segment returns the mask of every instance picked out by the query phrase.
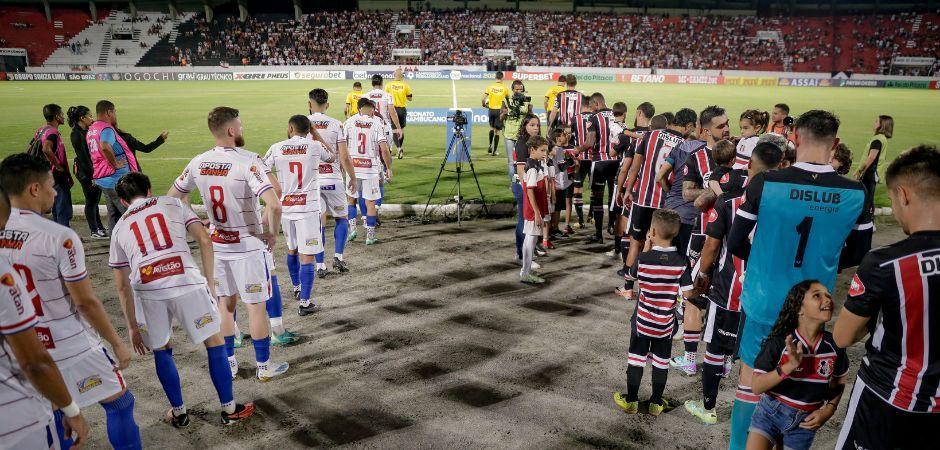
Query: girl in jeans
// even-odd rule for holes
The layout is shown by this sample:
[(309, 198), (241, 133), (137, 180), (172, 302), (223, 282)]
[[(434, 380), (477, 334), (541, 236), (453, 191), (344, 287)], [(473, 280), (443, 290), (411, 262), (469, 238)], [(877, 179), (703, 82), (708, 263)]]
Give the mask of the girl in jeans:
[(834, 414), (843, 392), (848, 368), (848, 361), (844, 350), (837, 347), (831, 334), (823, 326), (832, 318), (833, 302), (827, 287), (815, 280), (806, 280), (795, 285), (789, 292), (777, 321), (763, 345), (755, 363), (752, 389), (755, 394), (763, 394), (751, 420), (747, 445), (748, 450), (772, 449), (775, 445), (787, 449), (809, 449), (818, 429)]

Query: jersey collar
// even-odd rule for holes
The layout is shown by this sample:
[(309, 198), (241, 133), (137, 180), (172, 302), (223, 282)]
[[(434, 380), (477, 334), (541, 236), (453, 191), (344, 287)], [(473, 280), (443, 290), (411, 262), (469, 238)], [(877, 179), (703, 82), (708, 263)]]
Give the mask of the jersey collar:
[(821, 332), (818, 334), (815, 343), (811, 344), (810, 345), (809, 341), (800, 334), (798, 329), (794, 330), (795, 335), (802, 344), (814, 354), (818, 352), (819, 345), (820, 345), (823, 339), (823, 333)]
[(798, 162), (793, 164), (793, 166), (806, 171), (817, 173), (829, 173), (835, 171), (831, 165), (827, 164), (822, 164), (803, 162)]

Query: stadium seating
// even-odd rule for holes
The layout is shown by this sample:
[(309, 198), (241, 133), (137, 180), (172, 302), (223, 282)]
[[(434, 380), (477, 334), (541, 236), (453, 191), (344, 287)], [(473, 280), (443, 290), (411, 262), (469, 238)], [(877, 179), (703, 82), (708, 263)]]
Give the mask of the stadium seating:
[[(70, 50), (67, 46), (68, 42), (91, 24), (91, 17), (87, 11), (75, 9), (53, 9), (52, 14), (53, 23), (49, 23), (41, 9), (36, 7), (2, 6), (0, 10), (0, 47), (26, 48), (30, 65), (41, 65), (55, 51), (64, 45), (66, 52)], [(104, 18), (110, 13), (105, 9), (98, 9), (99, 20)]]

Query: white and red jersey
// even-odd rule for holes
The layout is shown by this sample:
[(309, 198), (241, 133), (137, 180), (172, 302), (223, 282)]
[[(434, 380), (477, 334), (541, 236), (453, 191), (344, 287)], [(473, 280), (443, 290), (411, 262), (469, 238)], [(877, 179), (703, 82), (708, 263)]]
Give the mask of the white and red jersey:
[(206, 280), (195, 263), (187, 241), (187, 226), (201, 222), (191, 208), (174, 198), (161, 196), (135, 199), (112, 230), (109, 260), (110, 268), (130, 268), (129, 278), (136, 295), (142, 300), (165, 300), (179, 297), (192, 291), (206, 288)]
[(736, 147), (736, 159), (733, 168), (736, 169), (748, 169), (751, 155), (758, 142), (759, 138), (757, 135), (740, 139)]
[(375, 88), (365, 94), (365, 97), (375, 103), (375, 108), (376, 114), (380, 116), (383, 122), (388, 124), (392, 123), (388, 113), (389, 106), (394, 104), (392, 95), (380, 88)]
[(319, 174), (318, 181), (320, 185), (329, 184), (333, 184), (338, 180), (343, 179), (339, 156), (339, 146), (346, 143), (342, 122), (323, 113), (317, 112), (308, 116), (312, 126), (319, 134), (324, 141), (333, 148), (327, 149), (334, 157), (332, 162), (324, 162), (322, 158), (319, 167)]
[(264, 249), (266, 244), (254, 236), (263, 233), (258, 200), (264, 192), (273, 188), (267, 175), (268, 169), (258, 155), (240, 148), (216, 147), (194, 157), (174, 183), (175, 188), (186, 194), (195, 188), (199, 191), (212, 226), (210, 232), (214, 245), (216, 257), (222, 259), (239, 259), (247, 252)]
[(329, 160), (333, 159), (321, 143), (304, 136), (295, 136), (271, 146), (263, 159), (264, 163), (275, 170), (282, 191), (281, 202), (283, 209), (282, 216), (287, 219), (301, 219), (308, 213), (320, 211), (319, 200), (319, 167), (322, 159)]
[[(5, 339), (0, 339), (0, 402), (4, 413), (0, 415), (0, 438), (5, 446), (16, 448), (16, 444), (30, 434), (38, 432), (49, 423), (52, 417), (50, 403), (39, 394), (25, 376), (14, 358), (12, 350)], [(25, 331), (37, 325), (38, 321), (34, 307), (28, 296), (24, 283), (8, 259), (0, 256), (0, 335), (11, 335)]]
[(5, 229), (0, 231), (0, 256), (8, 257), (25, 284), (27, 297), (31, 300), (39, 321), (35, 328), (37, 334), (60, 369), (69, 366), (91, 351), (99, 349), (101, 345), (97, 335), (90, 331), (73, 303), (65, 283), (81, 281), (87, 277), (83, 246), (77, 234), (72, 230), (47, 219), (32, 211), (13, 208)]
[(381, 169), (380, 144), (387, 142), (383, 124), (379, 118), (362, 114), (358, 114), (349, 118), (344, 125), (344, 133), (352, 160), (356, 178), (363, 179), (378, 178)]

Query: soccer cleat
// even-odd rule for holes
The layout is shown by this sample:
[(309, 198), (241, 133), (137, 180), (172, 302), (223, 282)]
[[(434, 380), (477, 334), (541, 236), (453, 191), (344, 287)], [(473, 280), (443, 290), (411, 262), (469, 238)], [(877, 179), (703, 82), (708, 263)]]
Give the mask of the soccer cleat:
[(109, 236), (103, 231), (101, 229), (90, 234), (90, 238), (93, 240), (105, 240), (109, 239)]
[(625, 399), (624, 395), (620, 392), (615, 392), (613, 396), (615, 404), (619, 407), (625, 412), (629, 414), (636, 414), (638, 411), (638, 401), (629, 402)]
[(628, 272), (626, 268), (624, 267), (623, 267), (616, 272), (619, 277), (626, 277), (626, 276)]
[(272, 331), (271, 336), (271, 344), (277, 346), (287, 346), (295, 343), (299, 340), (299, 336), (289, 331), (285, 330), (285, 332), (279, 335)]
[(686, 360), (685, 355), (680, 355), (670, 359), (670, 366), (675, 369), (689, 376), (695, 376), (697, 373), (697, 365)]
[(563, 233), (563, 236), (567, 237), (575, 233), (574, 232), (574, 231), (570, 225), (567, 225)]
[(531, 264), (531, 269), (533, 270), (537, 270), (542, 268), (542, 266), (536, 262), (534, 260)]
[(542, 245), (537, 243), (535, 247), (535, 255), (539, 256), (543, 256), (547, 255), (547, 251), (546, 250)]
[(587, 238), (586, 237), (585, 243), (588, 244), (603, 244), (604, 242), (603, 237), (601, 237), (596, 235), (592, 235)]
[(243, 405), (239, 404), (235, 404), (235, 412), (229, 414), (224, 411), (221, 412), (221, 421), (222, 425), (231, 425), (249, 417), (254, 413), (255, 407), (253, 403), (250, 402)]
[(607, 252), (604, 255), (611, 259), (614, 259), (618, 257), (619, 255), (619, 253), (615, 250), (611, 250)]
[(616, 294), (628, 300), (632, 300), (633, 298), (634, 292), (632, 289), (628, 289), (623, 286), (619, 286), (615, 291)]
[(661, 404), (657, 404), (652, 402), (649, 403), (648, 410), (649, 414), (653, 416), (659, 416), (665, 409), (668, 405), (668, 403), (664, 398)]
[(556, 246), (550, 241), (546, 241), (543, 246), (546, 249), (556, 249)]
[(488, 146), (488, 154), (492, 154), (493, 153), (493, 149), (491, 145), (489, 148)]
[(494, 150), (492, 154), (494, 156), (499, 156), (499, 152), (496, 150)]
[(234, 348), (241, 348), (243, 344), (244, 336), (240, 330), (236, 330), (236, 334), (234, 336)]
[(378, 239), (374, 237), (370, 238), (367, 238), (365, 242), (365, 245), (373, 245), (378, 243)]
[(308, 306), (300, 306), (298, 313), (301, 316), (305, 316), (313, 314), (320, 311), (322, 309), (319, 305), (311, 302)]
[(355, 228), (351, 228), (349, 232), (349, 233), (347, 241), (349, 242), (353, 242), (358, 236), (358, 232)]
[(268, 362), (268, 368), (264, 370), (260, 368), (257, 369), (257, 377), (260, 382), (266, 382), (286, 372), (289, 368), (289, 363), (285, 362), (279, 363), (274, 363)]
[(292, 286), (292, 290), (293, 294), (295, 300), (299, 300), (301, 288), (300, 286)]
[(717, 424), (717, 415), (714, 409), (709, 410), (705, 409), (702, 401), (696, 400), (689, 400), (684, 403), (685, 408), (689, 413), (698, 418), (704, 423), (708, 425)]
[(339, 272), (341, 273), (345, 273), (349, 271), (349, 269), (345, 261), (339, 259), (335, 257), (334, 256), (333, 264), (333, 268)]
[(167, 412), (164, 418), (165, 422), (170, 424), (175, 428), (183, 428), (187, 427), (190, 423), (188, 413), (184, 413), (178, 416), (174, 415), (172, 407)]
[(530, 284), (541, 284), (546, 281), (542, 278), (532, 274), (526, 275), (521, 275), (519, 280), (523, 283)]
[(316, 278), (325, 278), (329, 273), (328, 269), (324, 268), (316, 269)]
[(399, 146), (397, 153), (397, 159), (402, 159), (404, 155), (404, 152), (402, 148), (400, 147)]

